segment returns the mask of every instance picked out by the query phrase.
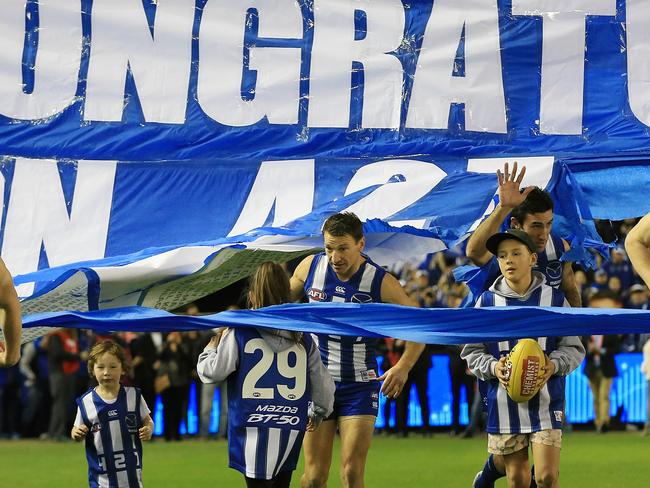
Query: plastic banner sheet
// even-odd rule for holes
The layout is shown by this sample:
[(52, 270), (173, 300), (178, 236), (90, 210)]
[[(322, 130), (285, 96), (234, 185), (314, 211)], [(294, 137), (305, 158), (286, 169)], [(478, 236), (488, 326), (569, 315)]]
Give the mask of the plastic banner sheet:
[(287, 304), (255, 310), (238, 310), (203, 316), (178, 316), (161, 310), (135, 307), (87, 312), (58, 312), (32, 315), (25, 320), (27, 334), (34, 328), (45, 325), (87, 328), (105, 332), (120, 330), (141, 331), (203, 330), (219, 327), (257, 327), (342, 335), (372, 337), (392, 337), (424, 343), (441, 344), (458, 344), (488, 342), (514, 338), (601, 334), (644, 333), (650, 332), (650, 310), (537, 307), (513, 307), (446, 309), (422, 309), (384, 304), (320, 303), (316, 304)]

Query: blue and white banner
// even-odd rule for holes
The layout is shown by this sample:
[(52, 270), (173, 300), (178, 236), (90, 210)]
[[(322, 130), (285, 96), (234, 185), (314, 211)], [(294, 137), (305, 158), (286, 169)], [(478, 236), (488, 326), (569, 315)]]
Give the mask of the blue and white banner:
[(217, 327), (257, 327), (319, 333), (334, 333), (338, 335), (372, 337), (393, 337), (422, 343), (441, 344), (456, 344), (477, 343), (529, 337), (566, 336), (600, 334), (637, 334), (650, 332), (650, 311), (623, 309), (540, 307), (514, 307), (439, 309), (423, 309), (385, 304), (330, 303), (288, 304), (254, 310), (238, 310), (203, 316), (178, 316), (161, 310), (136, 307), (85, 312), (59, 312), (32, 315), (25, 320), (26, 336), (44, 326), (57, 326), (87, 328), (106, 333), (119, 330), (142, 331), (177, 330), (207, 330)]
[(231, 283), (250, 272), (262, 257), (285, 261), (320, 246), (320, 225), (334, 211), (352, 210), (366, 221), (370, 256), (384, 263), (439, 250), (459, 242), (491, 211), (496, 187), (495, 170), (513, 159), (529, 168), (524, 183), (549, 188), (556, 202), (556, 230), (575, 246), (575, 259), (587, 258), (582, 246), (598, 241), (591, 219), (634, 217), (650, 211), (647, 197), (650, 112), (650, 0), (249, 0), (3, 0), (0, 11), (0, 186), (3, 203), (0, 235), (2, 256), (15, 277), (27, 314), (47, 310), (80, 310), (137, 305), (170, 309)]
[(650, 0), (132, 0), (4, 0), (0, 17), (0, 81), (0, 137), (3, 154), (31, 157), (130, 161), (229, 158), (244, 160), (311, 158), (317, 155), (348, 157), (428, 154), (465, 159), (469, 157), (543, 155), (559, 158), (623, 153), (647, 155), (650, 120)]

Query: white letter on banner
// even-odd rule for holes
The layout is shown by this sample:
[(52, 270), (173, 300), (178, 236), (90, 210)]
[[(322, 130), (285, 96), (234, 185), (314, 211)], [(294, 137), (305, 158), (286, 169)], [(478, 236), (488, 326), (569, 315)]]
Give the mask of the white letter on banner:
[(628, 0), (626, 4), (626, 19), (628, 94), (630, 108), (639, 121), (650, 127), (650, 0)]
[[(78, 161), (77, 172), (72, 207), (69, 216), (56, 161), (16, 158), (2, 246), (2, 257), (14, 275), (24, 274), (37, 270), (42, 245), (51, 267), (78, 261), (95, 259), (104, 257), (112, 199), (116, 165), (116, 161)], [(23, 296), (26, 290), (21, 290)]]
[[(403, 68), (401, 62), (391, 52), (399, 48), (403, 40), (405, 17), (403, 4), (396, 0), (314, 0), (314, 39), (311, 57), (308, 127), (348, 127), (350, 122), (351, 76), (353, 60), (362, 63), (364, 76), (362, 128), (399, 128), (403, 86)], [(355, 41), (355, 9), (366, 13), (367, 32), (364, 39)]]
[[(414, 160), (385, 160), (363, 166), (357, 171), (347, 187), (345, 194), (346, 196), (374, 185), (382, 185), (371, 193), (347, 208), (346, 210), (355, 213), (362, 221), (374, 218), (385, 219), (408, 207), (431, 191), (447, 174), (435, 164)], [(420, 222), (411, 221), (407, 222), (400, 222), (400, 226), (406, 223), (417, 226)], [(396, 176), (399, 181), (391, 182)]]
[[(450, 103), (465, 103), (465, 130), (472, 131), (506, 133), (507, 127), (501, 64), (497, 0), (436, 0), (427, 26), (421, 52), (419, 56), (406, 123), (407, 127), (430, 129), (446, 129), (448, 125)], [(465, 31), (464, 54), (465, 77), (453, 76), (454, 65), (463, 27)]]
[(82, 36), (80, 2), (73, 2), (69, 0), (57, 0), (41, 1), (38, 7), (39, 24), (38, 29), (38, 43), (34, 69), (34, 88), (32, 93), (24, 93), (23, 68), (23, 54), (25, 39), (26, 0), (6, 0), (2, 2), (0, 21), (0, 44), (2, 51), (0, 58), (0, 114), (13, 119), (34, 120), (50, 117), (60, 112), (75, 101), (79, 73), (82, 45)]
[(585, 45), (586, 15), (608, 15), (612, 16), (616, 14), (616, 0), (512, 0), (512, 15), (543, 16), (543, 33), (541, 83), (540, 132), (546, 134), (560, 134), (569, 135), (582, 133), (582, 119), (585, 51)]
[(156, 5), (155, 22), (152, 36), (141, 0), (94, 0), (92, 10), (92, 40), (87, 81), (87, 92), (84, 113), (84, 120), (121, 121), (124, 107), (126, 74), (129, 67), (132, 72), (145, 121), (165, 123), (181, 123), (185, 121), (191, 61), (192, 29), (195, 11), (195, 0), (159, 0)]
[(271, 211), (275, 208), (273, 224), (276, 228), (311, 212), (313, 207), (314, 189), (314, 160), (309, 160), (277, 161), (266, 161), (262, 162), (253, 185), (238, 219), (227, 237), (239, 235), (264, 225)]
[(253, 100), (243, 100), (242, 95), (242, 73), (244, 41), (247, 12), (254, 7), (259, 15), (259, 38), (301, 39), (303, 35), (302, 15), (298, 3), (293, 0), (250, 0), (246, 2), (234, 2), (230, 0), (212, 0), (206, 4), (202, 15), (199, 42), (200, 60), (197, 93), (198, 100), (205, 113), (217, 122), (232, 126), (244, 126), (254, 124), (266, 116), (270, 124), (297, 124), (298, 117), (300, 86), (301, 49), (285, 47), (250, 47), (249, 69), (258, 71)]

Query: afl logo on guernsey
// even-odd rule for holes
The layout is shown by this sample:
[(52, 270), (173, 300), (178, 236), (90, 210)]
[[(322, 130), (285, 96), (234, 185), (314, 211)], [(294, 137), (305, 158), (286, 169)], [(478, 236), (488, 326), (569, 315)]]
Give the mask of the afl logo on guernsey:
[(561, 278), (563, 269), (563, 264), (559, 261), (552, 261), (547, 263), (546, 270), (546, 274), (550, 280), (557, 280)]
[(373, 301), (372, 297), (370, 295), (363, 293), (356, 293), (351, 296), (351, 301), (357, 303), (372, 303)]
[(327, 295), (324, 291), (317, 289), (313, 288), (309, 288), (307, 292), (307, 296), (311, 299), (315, 301), (324, 301), (327, 299)]

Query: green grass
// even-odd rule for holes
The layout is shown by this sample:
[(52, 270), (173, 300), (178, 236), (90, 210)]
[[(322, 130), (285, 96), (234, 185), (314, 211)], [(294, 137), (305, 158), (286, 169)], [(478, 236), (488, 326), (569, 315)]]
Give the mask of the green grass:
[[(426, 439), (415, 436), (405, 439), (379, 436), (375, 438), (369, 456), (366, 475), (367, 488), (401, 487), (469, 487), (476, 472), (481, 468), (486, 456), (486, 439), (454, 439), (442, 433)], [(565, 434), (561, 466), (561, 485), (566, 488), (583, 487), (593, 488), (650, 486), (650, 438), (641, 437), (638, 433), (610, 433), (601, 436), (591, 433), (578, 433)], [(170, 444), (157, 440), (144, 446), (144, 483), (147, 488), (222, 487), (244, 487), (242, 475), (227, 467), (227, 447), (224, 441), (199, 441), (191, 440)], [(87, 486), (84, 448), (82, 444), (30, 441), (1, 441), (0, 446), (0, 486), (10, 488), (70, 488)], [(329, 488), (341, 487), (338, 477), (338, 462), (334, 462)], [(302, 469), (300, 465), (294, 475), (292, 487), (297, 486)], [(505, 487), (502, 479), (496, 486)], [(338, 441), (335, 449), (338, 454)]]

